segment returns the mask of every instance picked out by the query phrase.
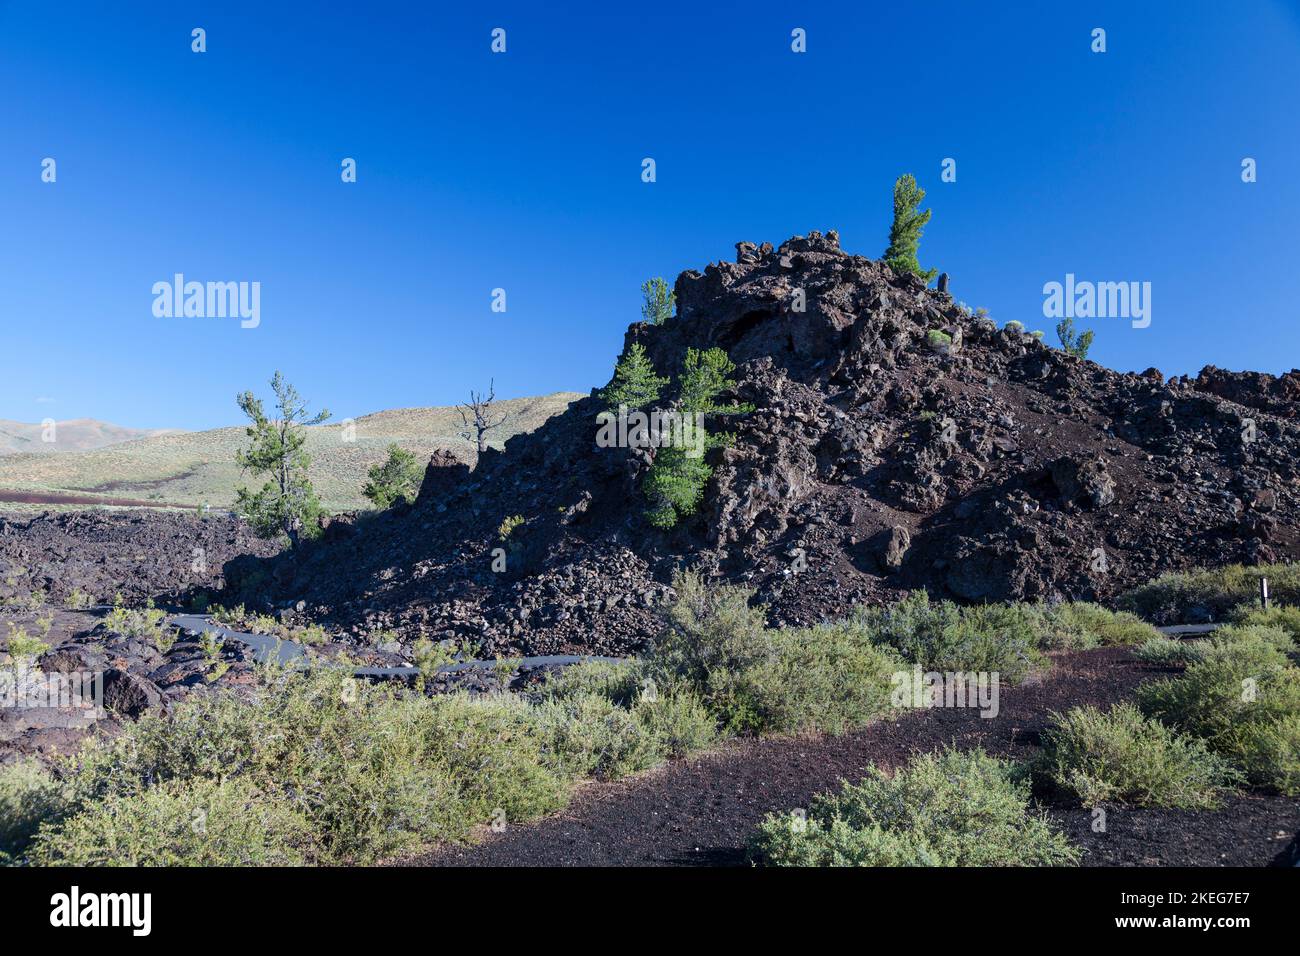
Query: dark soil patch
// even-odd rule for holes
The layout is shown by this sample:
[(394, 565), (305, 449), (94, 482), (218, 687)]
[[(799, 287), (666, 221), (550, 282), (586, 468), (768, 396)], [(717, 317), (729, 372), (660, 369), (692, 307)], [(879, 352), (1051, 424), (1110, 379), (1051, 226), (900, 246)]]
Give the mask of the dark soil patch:
[(119, 491), (139, 492), (146, 491), (155, 491), (168, 485), (195, 476), (198, 472), (198, 466), (193, 466), (178, 474), (156, 479), (132, 481), (126, 480), (112, 480), (82, 489), (87, 492), (96, 494)]
[(1212, 811), (1150, 810), (1115, 807), (1106, 809), (1105, 832), (1094, 832), (1092, 811), (1052, 812), (1072, 840), (1086, 849), (1085, 864), (1099, 866), (1294, 866), (1300, 864), (1300, 847), (1296, 844), (1300, 829), (1300, 803), (1293, 798), (1255, 794), (1241, 794), (1228, 797), (1220, 808)]
[[(1051, 712), (1086, 703), (1104, 707), (1132, 696), (1136, 686), (1156, 674), (1136, 662), (1125, 648), (1058, 654), (1049, 676), (1002, 692), (998, 717), (984, 720), (973, 710), (943, 709), (920, 711), (843, 736), (734, 741), (717, 752), (626, 781), (592, 785), (581, 792), (563, 815), (515, 828), (471, 847), (446, 847), (405, 862), (412, 865), (483, 866), (742, 865), (745, 843), (765, 813), (807, 806), (812, 795), (836, 787), (842, 779), (858, 779), (871, 764), (894, 768), (914, 755), (952, 743), (962, 748), (979, 746), (996, 755), (1024, 761), (1034, 755)], [(1291, 849), (1300, 824), (1300, 806), (1292, 799), (1245, 795), (1212, 812), (1110, 810), (1105, 834), (1091, 832), (1091, 811), (1055, 807), (1052, 812), (1086, 851), (1085, 865), (1270, 865)]]

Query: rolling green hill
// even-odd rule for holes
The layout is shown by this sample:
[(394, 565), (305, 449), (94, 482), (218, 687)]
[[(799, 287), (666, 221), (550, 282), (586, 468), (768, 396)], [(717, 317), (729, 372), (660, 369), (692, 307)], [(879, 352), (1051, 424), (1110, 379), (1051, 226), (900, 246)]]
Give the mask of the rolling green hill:
[[(243, 426), (202, 431), (155, 434), (89, 450), (59, 453), (23, 453), (0, 456), (0, 489), (87, 494), (95, 497), (156, 501), (160, 504), (230, 506), (240, 485), (256, 486), (250, 476), (242, 475), (234, 459), (236, 450), (248, 444)], [(456, 407), (433, 407), (380, 411), (354, 420), (352, 441), (348, 441), (343, 421), (310, 428), (307, 448), (312, 457), (311, 478), (326, 509), (334, 511), (362, 509), (370, 505), (361, 493), (370, 466), (384, 459), (389, 442), (395, 442), (425, 460), (435, 449), (450, 449), (469, 464), (476, 460), (474, 446), (461, 435), (462, 423)], [(493, 410), (507, 414), (503, 425), (489, 435), (492, 447), (500, 447), (511, 435), (532, 430), (582, 396), (578, 393), (562, 392), (544, 396), (497, 401)]]

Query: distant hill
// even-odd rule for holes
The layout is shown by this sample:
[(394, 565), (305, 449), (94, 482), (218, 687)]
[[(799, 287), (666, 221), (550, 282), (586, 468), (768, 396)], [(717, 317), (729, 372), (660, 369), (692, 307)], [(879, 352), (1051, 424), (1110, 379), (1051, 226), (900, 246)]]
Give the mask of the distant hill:
[[(258, 484), (235, 465), (235, 451), (248, 443), (243, 425), (197, 432), (138, 433), (107, 446), (55, 454), (30, 451), (0, 456), (0, 490), (76, 493), (98, 497), (224, 508), (233, 502), (237, 486)], [(477, 459), (473, 444), (460, 435), (463, 423), (455, 406), (387, 410), (358, 418), (348, 427), (342, 421), (310, 428), (307, 448), (312, 458), (311, 477), (324, 506), (330, 510), (352, 510), (370, 506), (361, 493), (369, 467), (385, 458), (387, 445), (393, 441), (425, 460), (437, 449), (450, 449), (469, 464)], [(493, 409), (507, 415), (502, 426), (490, 434), (490, 445), (500, 447), (510, 436), (534, 429), (584, 395), (562, 392), (544, 396), (497, 401)], [(59, 424), (59, 444), (67, 449), (75, 439)], [(18, 426), (35, 430), (35, 441), (40, 444), (40, 426)], [(346, 442), (344, 428), (350, 427), (353, 439)], [(0, 421), (0, 431), (11, 424)]]
[(167, 434), (174, 434), (175, 430), (148, 430), (128, 428), (92, 419), (84, 418), (54, 422), (53, 441), (44, 440), (46, 428), (43, 424), (30, 424), (0, 419), (0, 457), (15, 454), (52, 454), (61, 452), (93, 450), (127, 441)]

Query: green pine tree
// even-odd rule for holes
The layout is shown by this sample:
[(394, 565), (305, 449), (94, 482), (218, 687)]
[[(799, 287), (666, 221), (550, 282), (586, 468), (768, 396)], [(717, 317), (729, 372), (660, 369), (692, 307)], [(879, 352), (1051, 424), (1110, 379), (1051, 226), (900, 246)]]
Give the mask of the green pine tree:
[(1066, 317), (1059, 322), (1055, 329), (1063, 349), (1067, 352), (1081, 359), (1086, 359), (1094, 337), (1094, 330), (1088, 330), (1081, 333), (1076, 333), (1072, 318)]
[(400, 498), (411, 504), (418, 494), (422, 478), (420, 465), (415, 455), (403, 449), (395, 442), (388, 446), (388, 457), (383, 463), (372, 466), (367, 473), (369, 479), (362, 492), (379, 509), (386, 509)]
[[(695, 513), (714, 470), (698, 452), (730, 444), (733, 436), (727, 433), (709, 434), (705, 431), (701, 449), (675, 446), (660, 447), (641, 487), (651, 504), (646, 516), (656, 527), (671, 528), (682, 518)], [(689, 415), (737, 415), (754, 411), (751, 404), (719, 404), (717, 399), (722, 392), (735, 387), (730, 377), (736, 366), (721, 348), (714, 348), (704, 351), (688, 348), (680, 381), (679, 411)]]
[(675, 292), (670, 291), (665, 280), (659, 276), (645, 282), (641, 287), (643, 295), (643, 302), (641, 310), (644, 319), (654, 325), (661, 325), (673, 314), (675, 303)]
[(688, 348), (683, 364), (680, 393), (682, 409), (687, 412), (709, 414), (742, 414), (753, 410), (751, 406), (734, 405), (724, 406), (717, 404), (716, 398), (724, 391), (735, 387), (730, 377), (736, 366), (722, 349), (716, 347), (702, 352), (694, 348)]
[(295, 548), (303, 538), (315, 537), (319, 530), (317, 522), (322, 510), (308, 476), (310, 458), (304, 450), (307, 434), (304, 428), (321, 423), (331, 417), (327, 409), (310, 416), (305, 402), (277, 370), (271, 382), (278, 418), (268, 418), (261, 401), (249, 390), (236, 397), (239, 407), (252, 423), (245, 431), (251, 441), (250, 448), (236, 452), (236, 463), (253, 474), (271, 476), (256, 493), (242, 487), (237, 490), (235, 511), (247, 520), (257, 533), (265, 537), (285, 536)]
[(899, 273), (910, 272), (920, 277), (928, 284), (937, 275), (937, 269), (922, 270), (918, 262), (917, 253), (924, 226), (930, 221), (932, 210), (919, 211), (919, 207), (926, 194), (917, 184), (912, 174), (903, 174), (894, 185), (894, 218), (891, 226), (889, 246), (884, 254), (885, 261)]
[(658, 450), (654, 461), (643, 482), (642, 489), (650, 503), (646, 516), (653, 525), (665, 529), (675, 526), (681, 518), (695, 513), (714, 469), (701, 457), (690, 457), (687, 449), (669, 446)]
[(632, 410), (641, 409), (658, 401), (663, 387), (669, 382), (669, 378), (657, 376), (644, 347), (639, 343), (632, 343), (618, 362), (612, 380), (598, 395), (609, 409), (616, 412), (621, 404)]

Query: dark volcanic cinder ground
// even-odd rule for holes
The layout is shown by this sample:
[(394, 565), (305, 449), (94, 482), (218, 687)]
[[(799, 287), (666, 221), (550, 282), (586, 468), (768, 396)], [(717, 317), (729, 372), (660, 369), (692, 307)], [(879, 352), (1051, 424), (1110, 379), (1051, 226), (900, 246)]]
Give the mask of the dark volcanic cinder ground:
[[(914, 712), (901, 719), (838, 737), (736, 741), (712, 754), (623, 781), (587, 786), (566, 813), (537, 823), (513, 827), (472, 847), (449, 847), (405, 862), (415, 865), (480, 866), (531, 865), (630, 865), (659, 866), (743, 864), (745, 843), (764, 814), (806, 807), (813, 795), (836, 787), (842, 779), (858, 779), (867, 766), (897, 767), (913, 755), (951, 743), (964, 749), (979, 746), (994, 754), (1018, 760), (1031, 759), (1038, 751), (1038, 733), (1047, 726), (1050, 713), (1086, 703), (1104, 707), (1131, 697), (1136, 685), (1159, 674), (1136, 663), (1125, 648), (1056, 654), (1054, 668), (1043, 681), (1003, 690), (999, 717), (985, 720), (972, 710), (940, 709)], [(1258, 866), (1293, 863), (1300, 826), (1300, 803), (1292, 798), (1246, 795), (1229, 798), (1220, 810), (1195, 812), (1109, 808), (1105, 833), (1093, 833), (1090, 810), (1049, 804), (1049, 812), (1085, 851), (1084, 865)]]
[[(674, 568), (686, 565), (755, 587), (777, 623), (804, 623), (842, 614), (856, 603), (886, 601), (913, 587), (965, 601), (1071, 598), (1104, 600), (1165, 570), (1298, 556), (1300, 429), (1292, 416), (1296, 377), (1205, 370), (1197, 380), (1113, 372), (969, 312), (952, 299), (876, 261), (842, 252), (837, 235), (813, 233), (774, 247), (737, 244), (737, 261), (715, 263), (676, 279), (677, 314), (661, 325), (633, 324), (626, 342), (642, 342), (660, 375), (677, 375), (687, 348), (723, 348), (737, 364), (735, 399), (754, 404), (754, 413), (710, 425), (735, 431), (734, 445), (709, 453), (715, 470), (697, 514), (667, 533), (648, 525), (641, 488), (653, 451), (596, 447), (598, 397), (581, 400), (537, 430), (484, 455), (473, 473), (447, 456), (436, 456), (415, 507), (361, 520), (341, 519), (300, 556), (232, 569), (239, 595), (268, 603), (305, 601), (313, 614), (359, 631), (393, 627), (408, 641), (419, 635), (477, 642), (485, 653), (636, 652), (655, 632), (653, 605), (665, 599)], [(524, 519), (505, 542), (496, 533), (504, 517)], [(509, 553), (505, 574), (492, 570), (497, 547)], [(677, 399), (674, 384), (662, 396), (665, 408)]]
[(77, 589), (94, 603), (110, 603), (117, 593), (130, 605), (143, 605), (146, 600), (179, 597), (198, 587), (218, 591), (224, 586), (224, 567), (237, 555), (271, 556), (279, 551), (279, 545), (255, 537), (243, 522), (222, 513), (200, 518), (194, 512), (124, 511), (89, 510), (21, 516), (0, 514), (0, 599), (25, 598), (36, 591), (57, 605)]

